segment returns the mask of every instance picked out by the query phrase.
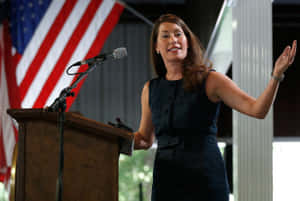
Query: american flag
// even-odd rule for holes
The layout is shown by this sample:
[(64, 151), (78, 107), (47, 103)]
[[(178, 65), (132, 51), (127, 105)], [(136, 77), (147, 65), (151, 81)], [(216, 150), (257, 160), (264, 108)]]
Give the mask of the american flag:
[[(4, 21), (0, 27), (0, 111), (1, 115), (0, 126), (0, 175), (3, 181), (5, 175), (9, 174), (9, 168), (12, 162), (12, 155), (15, 144), (17, 140), (17, 130), (13, 121), (6, 113), (6, 108), (41, 108), (50, 105), (59, 94), (62, 89), (70, 85), (75, 78), (66, 75), (65, 71), (68, 66), (77, 61), (97, 55), (100, 51), (107, 37), (117, 23), (123, 10), (123, 5), (113, 0), (10, 0), (10, 20)], [(75, 98), (67, 98), (67, 109), (70, 107)], [(77, 95), (83, 82), (81, 82), (74, 90)], [(87, 66), (83, 66), (78, 69), (80, 71)]]

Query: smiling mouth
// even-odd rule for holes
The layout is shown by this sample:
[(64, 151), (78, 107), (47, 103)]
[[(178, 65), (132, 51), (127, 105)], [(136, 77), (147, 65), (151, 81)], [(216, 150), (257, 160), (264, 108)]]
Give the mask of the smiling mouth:
[(175, 48), (171, 48), (167, 50), (170, 52), (180, 50), (182, 48), (173, 47)]

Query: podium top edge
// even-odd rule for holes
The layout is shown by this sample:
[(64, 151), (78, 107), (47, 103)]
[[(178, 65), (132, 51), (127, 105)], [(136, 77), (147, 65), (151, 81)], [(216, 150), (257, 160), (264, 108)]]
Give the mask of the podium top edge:
[[(113, 127), (113, 126), (102, 123), (85, 117), (75, 112), (65, 112), (65, 127), (79, 129), (88, 131), (92, 131), (96, 133), (106, 133), (113, 136), (122, 138), (126, 140), (132, 140), (134, 136), (133, 137), (133, 133), (131, 133), (122, 129)], [(59, 112), (50, 112), (42, 108), (37, 109), (7, 109), (7, 113), (19, 123), (22, 123), (30, 121), (45, 121), (53, 123), (58, 123), (58, 118)]]

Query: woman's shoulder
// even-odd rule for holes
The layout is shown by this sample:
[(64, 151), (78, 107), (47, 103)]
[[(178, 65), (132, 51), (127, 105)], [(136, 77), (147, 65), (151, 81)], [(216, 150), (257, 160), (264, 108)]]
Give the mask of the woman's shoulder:
[(210, 70), (207, 76), (206, 81), (211, 84), (216, 83), (214, 82), (222, 80), (227, 79), (227, 76), (221, 73), (216, 71), (217, 70)]
[(216, 91), (218, 87), (219, 86), (223, 84), (226, 79), (228, 79), (227, 76), (222, 74), (222, 73), (215, 71), (210, 71), (207, 76), (205, 86), (206, 93), (210, 100), (214, 102), (216, 102), (220, 101), (217, 95), (216, 96)]
[(156, 82), (161, 80), (163, 78), (159, 77), (156, 77), (151, 79), (150, 78), (149, 82)]
[(219, 72), (215, 71), (216, 72), (210, 72), (207, 77), (206, 82), (207, 87), (214, 88), (220, 87), (221, 85), (221, 87), (225, 85), (227, 85), (233, 82), (232, 81), (228, 76), (227, 76)]
[(151, 85), (155, 84), (154, 85), (161, 79), (158, 77), (157, 78), (153, 78), (149, 80), (146, 81), (144, 85), (143, 90), (144, 90), (148, 91), (151, 86)]
[(148, 88), (152, 88), (154, 86), (158, 86), (160, 83), (162, 79), (160, 77), (156, 77), (154, 78), (153, 78), (147, 81), (147, 82), (144, 84), (148, 86)]

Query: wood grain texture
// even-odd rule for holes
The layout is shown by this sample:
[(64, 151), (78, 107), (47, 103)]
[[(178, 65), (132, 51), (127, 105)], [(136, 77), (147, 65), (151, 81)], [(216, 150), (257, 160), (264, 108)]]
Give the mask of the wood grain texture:
[[(118, 201), (118, 169), (119, 147), (119, 139), (133, 139), (133, 136), (129, 133), (88, 119), (80, 116), (66, 113), (66, 124), (64, 132), (64, 155), (63, 200), (66, 201), (70, 200), (74, 201), (78, 200), (91, 201), (99, 200), (100, 201), (109, 200)], [(59, 134), (56, 119), (56, 114), (38, 110), (21, 110), (17, 111), (8, 111), (20, 124), (19, 143), (19, 150), (17, 169), (17, 188), (16, 195), (17, 201), (51, 201), (55, 199), (56, 189), (56, 182), (58, 174), (59, 144)]]

